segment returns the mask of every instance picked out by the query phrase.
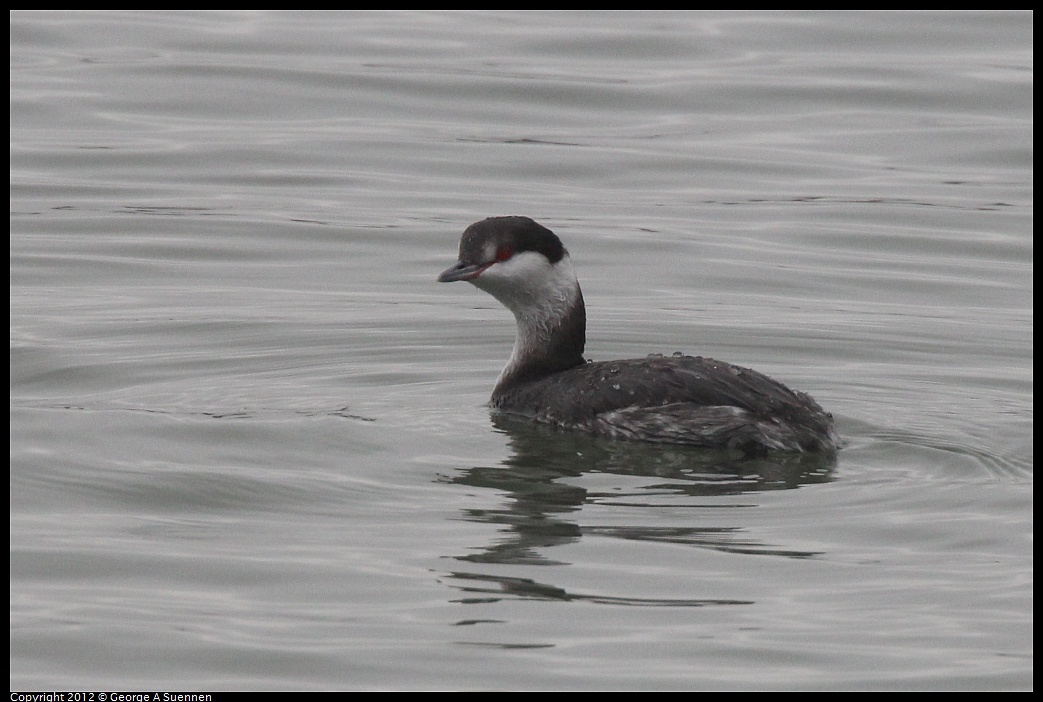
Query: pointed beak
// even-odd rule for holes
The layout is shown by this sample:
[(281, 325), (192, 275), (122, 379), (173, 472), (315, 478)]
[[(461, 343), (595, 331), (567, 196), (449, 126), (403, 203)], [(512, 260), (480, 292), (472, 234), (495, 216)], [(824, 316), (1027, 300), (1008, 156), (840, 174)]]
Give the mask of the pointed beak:
[(477, 277), (489, 266), (480, 264), (470, 264), (464, 261), (460, 261), (441, 273), (438, 278), (438, 282), (468, 281)]

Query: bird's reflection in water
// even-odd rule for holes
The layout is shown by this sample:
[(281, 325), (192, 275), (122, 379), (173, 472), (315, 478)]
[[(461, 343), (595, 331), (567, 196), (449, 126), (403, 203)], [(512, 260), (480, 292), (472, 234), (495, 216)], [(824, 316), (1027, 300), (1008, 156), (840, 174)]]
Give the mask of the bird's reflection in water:
[[(688, 447), (607, 440), (556, 429), (508, 415), (494, 415), (494, 427), (508, 437), (511, 454), (501, 465), (464, 468), (447, 480), (463, 485), (496, 490), (505, 496), (502, 508), (466, 510), (465, 519), (497, 525), (500, 538), (456, 559), (473, 563), (554, 565), (560, 563), (552, 558), (553, 547), (577, 541), (585, 534), (641, 541), (678, 543), (733, 552), (762, 553), (801, 558), (814, 554), (759, 544), (744, 538), (742, 526), (721, 525), (722, 507), (733, 513), (744, 505), (733, 500), (716, 504), (713, 498), (792, 488), (830, 481), (836, 457), (813, 454), (771, 454), (753, 459)], [(567, 515), (580, 510), (585, 504), (632, 509), (644, 507), (657, 510), (653, 521), (661, 521), (662, 507), (714, 509), (713, 516), (707, 519), (708, 512), (685, 512), (686, 522), (704, 522), (702, 526), (683, 524), (667, 526), (626, 525), (606, 526), (585, 525)], [(568, 479), (597, 473), (622, 477), (617, 481), (593, 481), (611, 486), (606, 490), (588, 489)], [(558, 589), (534, 583), (535, 591), (546, 592)], [(488, 578), (492, 576), (458, 573), (452, 577)]]

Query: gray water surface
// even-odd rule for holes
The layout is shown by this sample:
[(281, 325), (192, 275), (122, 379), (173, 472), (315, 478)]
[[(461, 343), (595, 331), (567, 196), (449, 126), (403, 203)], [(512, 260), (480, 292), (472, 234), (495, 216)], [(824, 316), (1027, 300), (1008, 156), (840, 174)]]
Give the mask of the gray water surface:
[[(1033, 17), (1032, 13), (440, 12), (11, 12), (11, 689), (400, 689), (1031, 689), (1033, 685)], [(513, 342), (513, 320), (493, 299), (468, 286), (436, 284), (468, 223), (494, 214), (528, 214), (556, 231), (570, 249), (588, 303), (588, 356), (603, 359), (685, 351), (753, 367), (811, 394), (835, 415), (846, 445), (835, 461), (792, 457), (729, 464), (689, 450), (601, 441), (492, 417), (484, 404)]]

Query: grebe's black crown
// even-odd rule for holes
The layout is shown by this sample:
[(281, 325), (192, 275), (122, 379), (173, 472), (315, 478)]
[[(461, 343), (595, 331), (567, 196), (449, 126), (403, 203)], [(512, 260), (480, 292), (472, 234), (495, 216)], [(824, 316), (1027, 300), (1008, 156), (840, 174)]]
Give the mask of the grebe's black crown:
[(504, 216), (488, 218), (472, 224), (464, 231), (460, 243), (459, 257), (461, 261), (478, 262), (487, 250), (487, 242), (495, 241), (498, 249), (508, 248), (513, 255), (525, 251), (538, 252), (547, 258), (551, 265), (557, 263), (567, 252), (560, 240), (552, 231), (530, 218), (522, 216)]

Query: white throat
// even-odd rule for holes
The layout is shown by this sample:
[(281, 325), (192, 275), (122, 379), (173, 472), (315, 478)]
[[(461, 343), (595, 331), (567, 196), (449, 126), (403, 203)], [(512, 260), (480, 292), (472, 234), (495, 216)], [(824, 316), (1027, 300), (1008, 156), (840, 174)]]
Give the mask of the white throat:
[(480, 289), (492, 295), (514, 314), (517, 324), (517, 335), (511, 356), (499, 379), (500, 383), (528, 361), (541, 357), (554, 348), (553, 339), (577, 304), (582, 304), (582, 296), (570, 258), (566, 253), (556, 264), (552, 264), (541, 254), (532, 251), (518, 253), (509, 259), (492, 265), (471, 282)]

